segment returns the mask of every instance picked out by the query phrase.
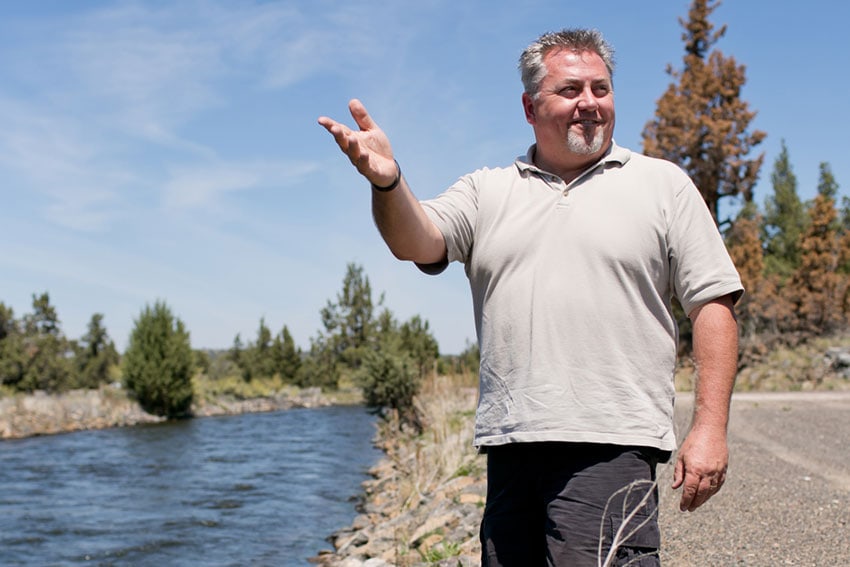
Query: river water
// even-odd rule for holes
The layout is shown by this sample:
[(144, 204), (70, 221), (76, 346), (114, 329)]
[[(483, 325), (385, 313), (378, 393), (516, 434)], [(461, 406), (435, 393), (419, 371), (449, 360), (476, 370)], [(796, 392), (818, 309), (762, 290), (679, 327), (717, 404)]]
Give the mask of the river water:
[(368, 468), (380, 459), (380, 452), (372, 447), (375, 419), (362, 407), (332, 407), (190, 420), (173, 423), (67, 434), (0, 442), (0, 564), (4, 566), (124, 565), (141, 566), (272, 566), (309, 565), (307, 558), (331, 547), (324, 538), (350, 523), (355, 515), (354, 505)]

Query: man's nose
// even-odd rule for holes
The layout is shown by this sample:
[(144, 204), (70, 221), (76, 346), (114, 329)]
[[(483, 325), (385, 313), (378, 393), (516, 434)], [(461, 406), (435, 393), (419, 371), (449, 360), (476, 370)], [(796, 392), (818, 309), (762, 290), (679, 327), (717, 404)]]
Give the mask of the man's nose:
[(580, 110), (595, 110), (598, 106), (598, 102), (591, 88), (587, 87), (581, 91), (577, 104)]

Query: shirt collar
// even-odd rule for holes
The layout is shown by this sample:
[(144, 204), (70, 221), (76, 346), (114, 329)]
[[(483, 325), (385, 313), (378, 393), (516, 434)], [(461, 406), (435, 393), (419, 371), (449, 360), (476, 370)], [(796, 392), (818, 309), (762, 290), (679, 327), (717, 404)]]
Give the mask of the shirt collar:
[[(587, 168), (586, 171), (593, 169), (603, 164), (615, 163), (621, 165), (625, 165), (629, 160), (632, 152), (628, 149), (617, 145), (613, 139), (611, 145), (606, 153), (598, 161)], [(551, 174), (541, 169), (534, 165), (533, 158), (536, 148), (536, 144), (532, 144), (527, 151), (526, 155), (517, 157), (515, 161), (517, 167), (521, 172), (532, 171), (541, 174)]]

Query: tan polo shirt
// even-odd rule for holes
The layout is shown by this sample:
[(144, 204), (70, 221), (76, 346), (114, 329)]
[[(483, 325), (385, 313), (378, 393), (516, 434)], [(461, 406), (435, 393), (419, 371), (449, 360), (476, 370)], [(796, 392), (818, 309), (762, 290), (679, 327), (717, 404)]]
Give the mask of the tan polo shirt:
[(445, 236), (449, 261), (463, 262), (470, 282), (481, 357), (479, 406), (476, 414), (475, 445), (481, 446), (530, 441), (566, 441), (648, 446), (675, 450), (673, 423), (674, 376), (678, 331), (669, 301), (675, 294), (687, 312), (712, 299), (742, 292), (741, 282), (702, 197), (686, 174), (672, 163), (640, 155), (615, 145), (602, 160), (570, 184), (532, 165), (533, 147), (510, 167), (473, 171), (423, 207)]

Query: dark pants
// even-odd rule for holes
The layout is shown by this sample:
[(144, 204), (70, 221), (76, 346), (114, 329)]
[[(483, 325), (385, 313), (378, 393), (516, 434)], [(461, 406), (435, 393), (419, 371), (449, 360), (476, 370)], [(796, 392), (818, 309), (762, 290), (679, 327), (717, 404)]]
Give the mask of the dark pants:
[[(657, 521), (657, 491), (654, 484), (656, 463), (664, 456), (655, 449), (578, 443), (520, 443), (488, 448), (488, 480), (487, 501), (481, 526), (482, 562), (483, 567), (596, 566), (605, 560), (615, 535), (626, 516), (638, 507), (643, 496), (650, 495), (621, 533), (628, 538), (616, 548), (616, 559), (611, 565), (657, 566), (660, 537)], [(635, 481), (640, 481), (630, 490), (622, 490)]]

